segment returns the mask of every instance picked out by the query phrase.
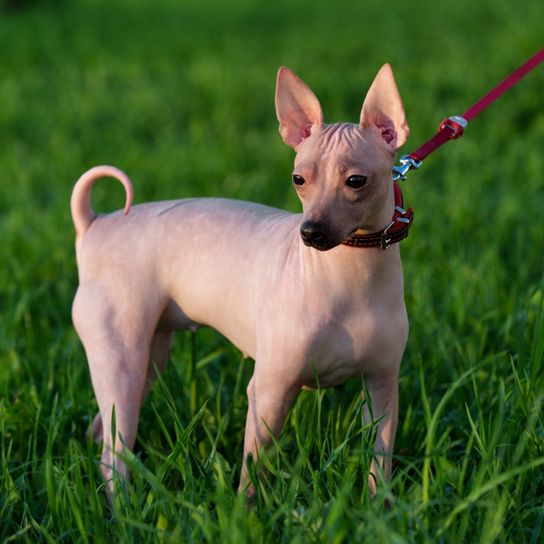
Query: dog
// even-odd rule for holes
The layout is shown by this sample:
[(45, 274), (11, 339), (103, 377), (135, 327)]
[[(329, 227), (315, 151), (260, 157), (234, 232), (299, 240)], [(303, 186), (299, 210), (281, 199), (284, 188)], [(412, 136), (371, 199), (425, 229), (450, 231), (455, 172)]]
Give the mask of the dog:
[[(391, 171), (397, 149), (406, 141), (409, 131), (402, 102), (389, 64), (379, 70), (365, 98), (358, 123), (325, 124), (320, 103), (308, 86), (285, 66), (278, 70), (275, 101), (281, 137), (296, 153), (292, 180), (304, 212), (296, 214), (253, 203), (218, 198), (192, 199), (146, 203), (132, 207), (132, 183), (122, 171), (110, 166), (98, 166), (83, 174), (72, 189), (71, 211), (76, 233), (76, 248), (79, 282), (72, 309), (73, 323), (85, 349), (99, 410), (91, 428), (96, 441), (103, 441), (101, 468), (110, 495), (114, 494), (113, 474), (129, 477), (122, 453), (134, 445), (141, 406), (158, 372), (166, 367), (174, 331), (208, 326), (216, 329), (256, 363), (247, 390), (248, 406), (239, 489), (251, 497), (255, 492), (247, 471), (249, 455), (256, 461), (264, 449), (281, 430), (289, 410), (301, 389), (334, 386), (356, 376), (363, 377), (367, 389), (366, 416), (379, 423), (368, 483), (372, 495), (379, 477), (390, 478), (398, 407), (398, 371), (408, 337), (408, 320), (404, 301), (402, 269), (398, 241), (407, 232), (392, 233), (412, 221), (398, 201), (399, 190), (392, 181)], [(103, 176), (116, 177), (125, 187), (126, 203), (124, 211), (97, 216), (90, 204), (91, 187)], [(115, 411), (115, 437), (110, 431)]]

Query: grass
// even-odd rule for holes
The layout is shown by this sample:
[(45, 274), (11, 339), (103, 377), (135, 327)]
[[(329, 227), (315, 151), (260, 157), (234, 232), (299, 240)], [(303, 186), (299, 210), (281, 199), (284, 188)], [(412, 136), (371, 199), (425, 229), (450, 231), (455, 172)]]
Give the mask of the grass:
[[(301, 394), (269, 463), (270, 477), (260, 483), (256, 507), (250, 511), (236, 494), (246, 406), (245, 390), (253, 366), (213, 330), (178, 335), (170, 365), (143, 408), (135, 454), (129, 458), (134, 480), (111, 513), (105, 499), (97, 464), (99, 449), (84, 436), (96, 409), (84, 355), (70, 322), (70, 307), (77, 280), (68, 203), (72, 185), (83, 171), (94, 164), (113, 163), (128, 171), (135, 184), (137, 201), (198, 195), (243, 198), (295, 210), (299, 207), (289, 183), (292, 154), (279, 140), (273, 106), (274, 75), (278, 65), (288, 64), (312, 86), (321, 100), (327, 120), (356, 120), (364, 94), (381, 62), (392, 62), (413, 132), (407, 147), (413, 148), (432, 134), (441, 118), (462, 111), (540, 47), (541, 11), (537, 2), (521, 0), (514, 11), (506, 0), (399, 3), (340, 3), (288, 1), (260, 4), (245, 0), (184, 1), (50, 2), (0, 14), (0, 450), (0, 540), (7, 542), (429, 542), (541, 542), (544, 532), (544, 390), (543, 177), (544, 113), (542, 109), (542, 67), (472, 123), (463, 139), (437, 152), (405, 186), (405, 197), (417, 214), (410, 238), (402, 244), (411, 332), (400, 380), (400, 416), (393, 478), (371, 501), (364, 483), (373, 429), (362, 424), (358, 381), (332, 390)], [(121, 206), (122, 194), (115, 184), (98, 185), (94, 205), (104, 212)]]

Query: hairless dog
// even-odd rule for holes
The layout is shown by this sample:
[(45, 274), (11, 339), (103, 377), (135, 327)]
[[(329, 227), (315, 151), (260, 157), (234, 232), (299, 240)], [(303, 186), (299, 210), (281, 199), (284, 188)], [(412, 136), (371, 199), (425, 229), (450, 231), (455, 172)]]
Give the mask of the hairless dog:
[[(255, 493), (247, 472), (247, 456), (257, 459), (274, 435), (278, 435), (290, 408), (302, 388), (324, 387), (334, 386), (356, 376), (363, 377), (369, 396), (366, 411), (379, 421), (374, 458), (370, 469), (369, 488), (375, 494), (378, 472), (389, 478), (397, 420), (398, 372), (409, 330), (403, 292), (403, 277), (398, 243), (387, 247), (357, 247), (344, 243), (354, 236), (386, 232), (396, 207), (391, 171), (397, 148), (404, 143), (409, 133), (403, 106), (389, 65), (383, 65), (369, 89), (357, 124), (343, 123), (325, 124), (321, 107), (313, 92), (290, 70), (282, 66), (277, 75), (276, 106), (280, 132), (285, 143), (296, 151), (292, 181), (302, 203), (303, 213), (295, 214), (257, 204), (225, 199), (189, 199), (132, 205), (132, 184), (125, 174), (112, 166), (100, 166), (85, 172), (73, 188), (71, 208), (75, 227), (79, 285), (73, 304), (73, 321), (84, 346), (99, 410), (92, 427), (95, 439), (103, 442), (101, 468), (112, 495), (114, 470), (122, 478), (128, 476), (122, 453), (134, 445), (141, 406), (159, 369), (166, 367), (174, 331), (207, 326), (215, 328), (255, 361), (254, 373), (247, 389), (248, 405), (240, 489), (250, 496)], [(105, 175), (120, 179), (126, 191), (126, 210), (97, 216), (89, 204), (92, 184)], [(116, 437), (110, 431), (114, 409)]]

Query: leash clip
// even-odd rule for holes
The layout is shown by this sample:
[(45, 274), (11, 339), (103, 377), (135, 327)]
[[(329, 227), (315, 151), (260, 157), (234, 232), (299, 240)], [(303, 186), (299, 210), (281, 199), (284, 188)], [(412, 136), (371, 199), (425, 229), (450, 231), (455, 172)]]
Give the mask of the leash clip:
[(409, 155), (404, 155), (399, 159), (400, 165), (393, 166), (392, 173), (393, 181), (399, 181), (397, 180), (405, 181), (407, 172), (412, 169), (418, 169), (422, 165), (422, 161), (416, 159)]

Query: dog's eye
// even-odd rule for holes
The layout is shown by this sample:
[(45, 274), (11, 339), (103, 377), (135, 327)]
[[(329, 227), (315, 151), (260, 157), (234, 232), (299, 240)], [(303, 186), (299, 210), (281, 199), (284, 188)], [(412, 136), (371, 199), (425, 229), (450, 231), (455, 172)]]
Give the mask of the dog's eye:
[(354, 189), (359, 189), (365, 186), (367, 182), (367, 176), (361, 175), (351, 175), (346, 181), (346, 185), (351, 188)]
[(296, 174), (292, 176), (292, 180), (294, 184), (298, 186), (302, 186), (305, 182), (304, 178), (301, 176)]

